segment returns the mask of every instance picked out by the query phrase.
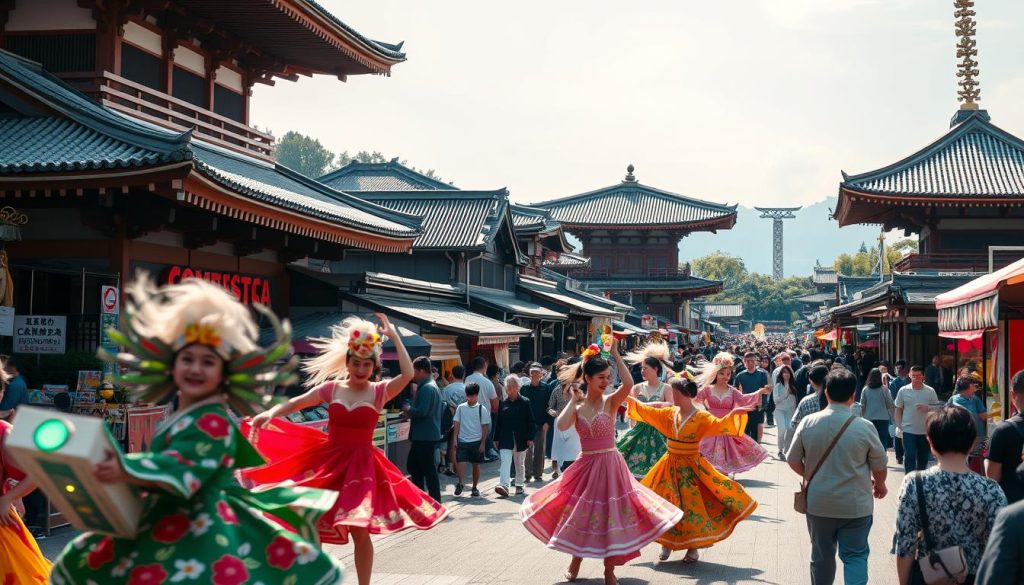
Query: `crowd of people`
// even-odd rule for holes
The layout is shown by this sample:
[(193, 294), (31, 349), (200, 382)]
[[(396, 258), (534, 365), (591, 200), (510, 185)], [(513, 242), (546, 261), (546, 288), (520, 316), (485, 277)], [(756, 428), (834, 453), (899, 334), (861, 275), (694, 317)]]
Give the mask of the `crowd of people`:
[[(340, 582), (342, 568), (319, 544), (353, 542), (357, 583), (369, 585), (375, 560), (371, 535), (435, 527), (449, 515), (442, 498), (480, 497), (481, 464), (499, 460), (498, 498), (521, 496), (520, 518), (528, 533), (571, 558), (563, 578), (575, 581), (584, 557), (602, 560), (607, 584), (617, 583), (615, 570), (653, 542), (660, 544), (659, 562), (682, 550), (684, 563), (699, 562), (701, 550), (725, 540), (759, 505), (736, 479), (773, 456), (765, 446), (764, 427), (776, 427), (775, 456), (802, 478), (796, 509), (805, 515), (811, 544), (810, 573), (814, 585), (833, 583), (841, 560), (845, 584), (868, 583), (868, 536), (873, 524), (875, 499), (885, 498), (889, 448), (903, 467), (891, 553), (899, 583), (1024, 583), (1024, 418), (1024, 370), (1012, 377), (1010, 393), (1017, 414), (987, 433), (988, 413), (978, 395), (981, 380), (968, 368), (938, 380), (954, 390), (946, 400), (929, 382), (936, 372), (900, 360), (891, 365), (867, 352), (832, 353), (785, 338), (724, 337), (716, 343), (673, 347), (656, 338), (629, 352), (620, 351), (617, 339), (587, 348), (577, 356), (559, 355), (501, 370), (482, 356), (439, 373), (427, 357), (411, 359), (386, 316), (376, 324), (352, 317), (339, 324), (305, 364), (306, 390), (269, 408), (253, 388), (290, 383), (297, 360), (279, 361), (290, 342), (282, 325), (273, 346), (261, 349), (251, 312), (219, 288), (197, 280), (156, 289), (143, 280), (131, 290), (131, 316), (119, 337), (130, 351), (114, 356), (139, 394), (149, 400), (172, 400), (175, 410), (154, 436), (150, 451), (108, 457), (94, 469), (99, 481), (135, 485), (146, 499), (142, 531), (133, 539), (87, 531), (69, 544), (51, 568), (23, 523), (15, 503), (36, 487), (1, 451), (0, 536), (3, 577), (16, 583), (94, 583), (187, 582), (208, 574), (215, 582)], [(380, 410), (401, 397), (411, 428), (406, 477), (372, 442)], [(327, 432), (286, 422), (284, 415), (324, 403), (328, 404)], [(398, 358), (397, 374), (382, 372), (382, 338), (391, 338)], [(455, 477), (453, 496), (443, 494), (440, 474)], [(17, 407), (0, 394), (0, 415), (10, 416)], [(0, 386), (18, 392), (7, 370)], [(0, 445), (12, 426), (0, 420)]]

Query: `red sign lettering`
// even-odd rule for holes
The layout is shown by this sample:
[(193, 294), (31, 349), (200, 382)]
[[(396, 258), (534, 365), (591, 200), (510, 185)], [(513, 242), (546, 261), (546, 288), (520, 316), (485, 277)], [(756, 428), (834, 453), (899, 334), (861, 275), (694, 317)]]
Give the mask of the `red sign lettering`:
[(190, 278), (202, 279), (220, 285), (238, 298), (240, 302), (247, 305), (259, 303), (268, 306), (272, 306), (271, 285), (270, 281), (262, 277), (225, 272), (208, 271), (180, 266), (172, 266), (163, 271), (161, 282), (167, 284), (175, 284)]

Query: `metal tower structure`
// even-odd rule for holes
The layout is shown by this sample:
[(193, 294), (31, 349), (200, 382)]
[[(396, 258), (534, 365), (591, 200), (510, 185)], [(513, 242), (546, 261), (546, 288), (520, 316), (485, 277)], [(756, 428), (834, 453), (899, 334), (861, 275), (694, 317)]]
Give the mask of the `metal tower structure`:
[(773, 278), (780, 281), (783, 277), (783, 220), (788, 219), (795, 218), (795, 212), (800, 210), (803, 207), (783, 208), (769, 208), (755, 207), (756, 210), (762, 213), (761, 218), (769, 218), (773, 220)]

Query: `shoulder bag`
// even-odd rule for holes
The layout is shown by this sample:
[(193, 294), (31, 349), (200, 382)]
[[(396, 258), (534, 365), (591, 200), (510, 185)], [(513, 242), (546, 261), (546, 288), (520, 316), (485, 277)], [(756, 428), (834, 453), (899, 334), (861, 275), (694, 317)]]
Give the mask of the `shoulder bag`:
[(841, 428), (839, 432), (832, 440), (822, 457), (818, 462), (811, 474), (802, 481), (800, 490), (794, 493), (794, 508), (798, 513), (807, 514), (807, 498), (808, 488), (811, 481), (820, 469), (822, 465), (829, 456), (840, 438), (843, 435), (854, 419), (859, 418), (855, 415), (851, 415)]
[[(963, 548), (959, 545), (942, 549), (936, 551), (929, 529), (929, 523), (924, 495), (924, 487), (920, 472), (915, 472), (914, 479), (916, 488), (921, 529), (918, 535), (917, 556), (916, 575), (912, 575), (911, 583), (917, 582), (929, 585), (961, 585), (968, 579), (968, 570)], [(922, 543), (929, 552), (922, 556)]]

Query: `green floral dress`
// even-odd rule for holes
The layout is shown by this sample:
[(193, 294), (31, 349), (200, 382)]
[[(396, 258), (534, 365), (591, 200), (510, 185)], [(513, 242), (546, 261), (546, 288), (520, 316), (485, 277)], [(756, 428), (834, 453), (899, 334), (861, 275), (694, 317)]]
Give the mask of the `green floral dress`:
[(213, 398), (177, 412), (165, 422), (152, 439), (151, 451), (122, 456), (125, 472), (136, 478), (161, 484), (166, 490), (155, 490), (143, 495), (144, 505), (138, 533), (133, 540), (86, 532), (68, 544), (55, 564), (50, 580), (57, 585), (158, 585), (166, 583), (226, 585), (323, 585), (341, 582), (341, 570), (329, 555), (322, 552), (316, 540), (315, 521), (332, 506), (337, 493), (305, 488), (276, 488), (255, 493), (243, 488), (234, 479), (234, 470), (263, 465), (264, 461), (231, 421), (222, 401)]
[[(616, 446), (623, 456), (632, 474), (638, 478), (643, 478), (660, 458), (667, 452), (666, 440), (663, 434), (649, 424), (642, 422), (638, 422), (617, 440)], [(650, 390), (646, 381), (635, 386), (637, 391), (636, 398), (645, 404), (663, 401), (662, 395), (665, 385), (661, 383), (657, 389)]]

